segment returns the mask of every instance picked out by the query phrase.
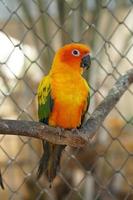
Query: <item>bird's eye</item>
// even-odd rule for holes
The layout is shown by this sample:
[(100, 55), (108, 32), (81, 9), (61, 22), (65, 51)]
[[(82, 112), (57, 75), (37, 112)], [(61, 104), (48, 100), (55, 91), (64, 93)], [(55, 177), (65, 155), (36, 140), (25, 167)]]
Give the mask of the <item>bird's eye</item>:
[(72, 55), (77, 56), (81, 55), (80, 54), (79, 50), (75, 49), (73, 50), (72, 51)]

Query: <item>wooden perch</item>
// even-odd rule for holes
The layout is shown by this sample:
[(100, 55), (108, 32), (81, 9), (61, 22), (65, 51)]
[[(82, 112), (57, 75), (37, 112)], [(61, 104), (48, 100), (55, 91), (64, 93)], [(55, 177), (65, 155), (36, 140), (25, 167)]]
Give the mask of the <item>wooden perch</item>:
[(7, 120), (1, 119), (0, 122), (0, 134), (7, 135), (16, 135), (23, 136), (32, 137), (40, 139), (44, 139), (48, 141), (56, 144), (67, 145), (75, 147), (81, 147), (85, 145), (96, 133), (97, 129), (99, 128), (106, 117), (115, 105), (119, 100), (123, 94), (127, 89), (132, 82), (133, 84), (133, 69), (127, 71), (125, 75), (122, 75), (114, 85), (113, 87), (109, 92), (107, 96), (96, 108), (82, 128), (73, 131), (69, 130), (61, 130), (61, 134), (59, 134), (59, 128), (56, 128), (48, 126), (38, 122), (30, 121)]

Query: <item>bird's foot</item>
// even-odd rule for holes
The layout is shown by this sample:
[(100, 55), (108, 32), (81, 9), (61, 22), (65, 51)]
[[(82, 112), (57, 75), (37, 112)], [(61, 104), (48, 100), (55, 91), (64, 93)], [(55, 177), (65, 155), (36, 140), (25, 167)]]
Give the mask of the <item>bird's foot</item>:
[(73, 128), (72, 130), (71, 128), (72, 133), (78, 135), (80, 134), (79, 129), (75, 128)]
[(62, 134), (65, 129), (60, 127), (57, 127), (57, 130), (59, 134), (60, 138), (62, 138), (60, 137), (64, 134)]

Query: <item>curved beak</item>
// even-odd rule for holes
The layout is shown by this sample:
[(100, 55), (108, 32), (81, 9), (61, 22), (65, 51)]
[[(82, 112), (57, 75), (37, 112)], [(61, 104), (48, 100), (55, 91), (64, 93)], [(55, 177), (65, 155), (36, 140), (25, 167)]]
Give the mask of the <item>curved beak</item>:
[(81, 60), (80, 67), (88, 69), (90, 67), (91, 63), (91, 58), (89, 54), (90, 53), (88, 53), (84, 55)]

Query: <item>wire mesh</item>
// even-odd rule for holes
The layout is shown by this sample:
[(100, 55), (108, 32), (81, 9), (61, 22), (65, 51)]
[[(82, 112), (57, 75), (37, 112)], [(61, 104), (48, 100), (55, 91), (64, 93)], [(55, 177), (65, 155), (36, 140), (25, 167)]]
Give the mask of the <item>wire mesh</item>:
[[(103, 100), (114, 83), (118, 79), (120, 75), (133, 66), (133, 2), (130, 0), (121, 1), (109, 0), (108, 1), (80, 0), (32, 0), (28, 1), (24, 0), (0, 0), (0, 106), (0, 118), (23, 120), (38, 120), (37, 113), (37, 109), (36, 92), (38, 84), (42, 77), (47, 74), (50, 68), (54, 54), (58, 48), (67, 43), (74, 42), (80, 42), (90, 45), (93, 53), (92, 68), (85, 75), (91, 87), (91, 101), (89, 110), (87, 114), (89, 116), (102, 99)], [(40, 141), (25, 137), (4, 135), (0, 137), (0, 164), (5, 187), (5, 191), (0, 191), (0, 195), (1, 199), (5, 199), (16, 200), (20, 199), (28, 200), (32, 199), (41, 200), (45, 199), (58, 200), (125, 200), (129, 200), (133, 199), (133, 138), (132, 134), (133, 130), (133, 88), (131, 86), (111, 112), (98, 131), (92, 143), (90, 143), (83, 149), (75, 149), (68, 147), (64, 150), (61, 161), (61, 169), (53, 183), (52, 189), (49, 186), (45, 176), (37, 182), (36, 173), (39, 159), (42, 151)]]

